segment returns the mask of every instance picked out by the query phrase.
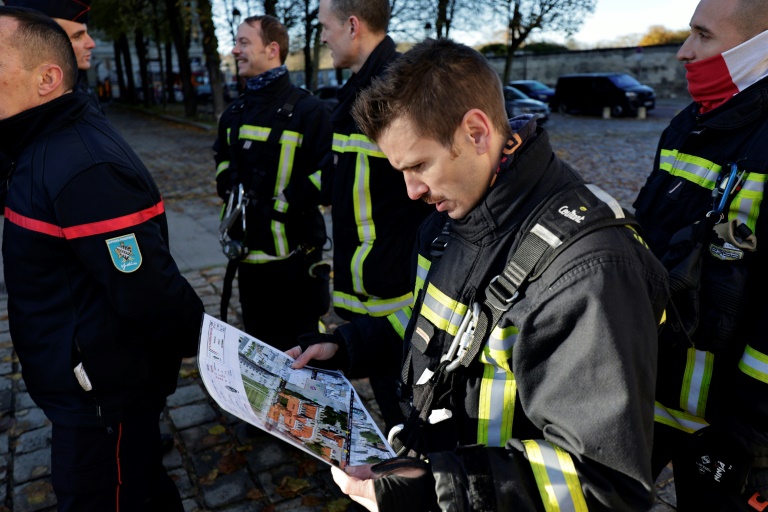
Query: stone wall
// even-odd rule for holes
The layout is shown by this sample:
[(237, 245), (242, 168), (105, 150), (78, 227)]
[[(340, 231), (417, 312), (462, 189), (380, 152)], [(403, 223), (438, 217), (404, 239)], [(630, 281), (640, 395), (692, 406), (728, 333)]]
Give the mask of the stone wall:
[[(622, 72), (632, 75), (642, 83), (654, 88), (658, 97), (688, 97), (684, 66), (675, 57), (679, 44), (644, 47), (616, 48), (575, 51), (547, 54), (518, 54), (513, 61), (511, 80), (522, 79), (535, 79), (554, 87), (559, 76), (574, 73), (603, 72)], [(503, 76), (505, 61), (503, 57), (490, 57), (489, 60), (499, 74)]]

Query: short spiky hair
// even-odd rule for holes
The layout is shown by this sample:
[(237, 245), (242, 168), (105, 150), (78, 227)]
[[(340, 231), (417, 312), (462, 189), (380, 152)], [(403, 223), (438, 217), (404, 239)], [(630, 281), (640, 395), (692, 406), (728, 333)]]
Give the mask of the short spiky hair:
[(262, 44), (267, 45), (272, 42), (276, 42), (280, 49), (280, 61), (282, 65), (287, 58), (289, 47), (289, 36), (286, 27), (276, 18), (270, 15), (262, 15), (258, 16), (250, 16), (243, 21), (252, 27), (256, 21), (260, 23), (262, 38)]
[(466, 113), (472, 109), (479, 109), (487, 115), (498, 132), (505, 135), (510, 132), (503, 96), (502, 86), (498, 75), (483, 56), (474, 49), (447, 39), (428, 39), (415, 46), (391, 64), (383, 77), (375, 80), (370, 87), (360, 93), (352, 108), (352, 114), (359, 128), (370, 139), (376, 142), (392, 122), (403, 116), (412, 122), (418, 136), (434, 139), (446, 147), (452, 148), (455, 133)]
[(76, 83), (78, 70), (77, 62), (72, 45), (66, 32), (54, 21), (49, 17), (35, 10), (19, 7), (10, 7), (0, 6), (0, 16), (8, 17), (16, 20), (18, 25), (14, 34), (8, 35), (10, 46), (20, 52), (22, 64), (26, 70), (30, 70), (47, 63), (55, 64), (62, 69), (63, 76), (62, 85), (65, 90), (72, 89)]
[(736, 16), (736, 24), (738, 28), (744, 36), (746, 40), (750, 39), (760, 33), (768, 30), (768, 0), (739, 0), (735, 8)]
[(366, 24), (369, 30), (375, 33), (387, 33), (390, 16), (390, 6), (388, 0), (330, 0), (331, 11), (339, 20), (343, 21), (347, 20), (350, 16), (355, 16)]

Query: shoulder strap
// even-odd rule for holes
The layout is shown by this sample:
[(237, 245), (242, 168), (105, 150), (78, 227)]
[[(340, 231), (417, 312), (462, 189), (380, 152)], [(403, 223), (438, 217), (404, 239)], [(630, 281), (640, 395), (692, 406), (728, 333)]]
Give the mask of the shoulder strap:
[(277, 119), (271, 129), (267, 142), (269, 144), (275, 145), (279, 144), (280, 139), (285, 128), (292, 117), (294, 109), (298, 102), (308, 94), (308, 92), (299, 87), (294, 87), (291, 93), (283, 106), (278, 109), (277, 114)]
[(579, 239), (597, 230), (612, 226), (627, 225), (639, 226), (636, 220), (620, 206), (616, 200), (597, 186), (577, 181), (567, 187), (530, 215), (523, 225), (523, 239), (501, 273), (492, 279), (485, 290), (485, 299), (472, 341), (461, 360), (462, 366), (468, 366), (476, 356), (483, 342), (502, 316), (516, 300), (521, 289), (529, 282), (539, 277), (559, 254)]

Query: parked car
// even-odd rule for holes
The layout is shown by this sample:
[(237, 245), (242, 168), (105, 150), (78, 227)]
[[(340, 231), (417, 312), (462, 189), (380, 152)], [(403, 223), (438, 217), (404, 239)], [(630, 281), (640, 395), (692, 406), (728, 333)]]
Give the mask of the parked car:
[(507, 114), (509, 118), (525, 114), (537, 114), (537, 123), (541, 124), (545, 123), (549, 118), (550, 110), (546, 103), (538, 100), (532, 99), (514, 87), (508, 86), (504, 86), (504, 97)]
[(337, 97), (338, 91), (340, 87), (336, 85), (331, 85), (327, 86), (322, 86), (317, 89), (312, 93), (320, 99), (327, 102), (331, 108), (335, 108), (335, 107), (339, 102)]
[(513, 80), (508, 83), (508, 85), (514, 87), (533, 99), (539, 100), (549, 104), (555, 93), (555, 90), (541, 82), (534, 80)]
[(558, 79), (555, 95), (553, 99), (552, 108), (564, 113), (601, 113), (604, 107), (609, 107), (611, 116), (616, 117), (624, 115), (636, 116), (639, 107), (644, 107), (648, 110), (655, 108), (655, 93), (653, 89), (640, 83), (628, 74), (618, 73), (591, 73), (587, 74), (575, 74), (562, 76)]

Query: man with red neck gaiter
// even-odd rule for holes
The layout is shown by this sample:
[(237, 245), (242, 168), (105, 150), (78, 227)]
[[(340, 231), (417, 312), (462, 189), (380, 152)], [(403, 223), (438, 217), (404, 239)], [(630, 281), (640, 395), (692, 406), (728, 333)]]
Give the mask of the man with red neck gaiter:
[(698, 510), (716, 511), (767, 510), (768, 492), (768, 321), (764, 286), (768, 281), (768, 261), (765, 256), (768, 242), (768, 204), (763, 200), (768, 176), (768, 0), (700, 0), (690, 22), (691, 32), (676, 56), (685, 65), (688, 88), (694, 102), (678, 114), (662, 134), (653, 170), (634, 204), (649, 247), (669, 271), (671, 299), (666, 308), (667, 317), (659, 332), (659, 362), (656, 397), (653, 470), (658, 474), (671, 460), (679, 511)]

